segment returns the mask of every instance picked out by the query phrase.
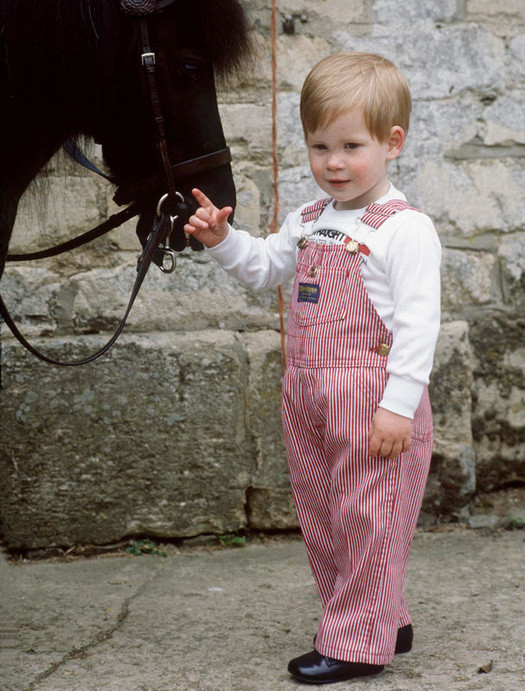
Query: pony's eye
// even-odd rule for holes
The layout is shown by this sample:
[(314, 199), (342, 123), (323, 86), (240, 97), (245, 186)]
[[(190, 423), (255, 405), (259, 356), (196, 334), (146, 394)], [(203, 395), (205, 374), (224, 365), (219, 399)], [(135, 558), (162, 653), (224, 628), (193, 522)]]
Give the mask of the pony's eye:
[(197, 80), (200, 76), (201, 68), (200, 64), (196, 60), (188, 59), (184, 59), (181, 63), (179, 67), (179, 71), (180, 75), (184, 80), (192, 82)]

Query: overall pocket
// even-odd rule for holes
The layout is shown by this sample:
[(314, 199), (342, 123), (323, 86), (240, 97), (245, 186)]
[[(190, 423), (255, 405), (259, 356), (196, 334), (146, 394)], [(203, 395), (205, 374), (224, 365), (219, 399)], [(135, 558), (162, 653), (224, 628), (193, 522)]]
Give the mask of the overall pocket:
[(328, 268), (307, 263), (298, 265), (288, 317), (300, 326), (307, 326), (343, 320), (347, 316), (349, 295), (349, 273), (347, 269)]
[(412, 423), (412, 439), (424, 442), (432, 440), (433, 434), (433, 429), (432, 412), (427, 387), (425, 387), (420, 403), (415, 413)]

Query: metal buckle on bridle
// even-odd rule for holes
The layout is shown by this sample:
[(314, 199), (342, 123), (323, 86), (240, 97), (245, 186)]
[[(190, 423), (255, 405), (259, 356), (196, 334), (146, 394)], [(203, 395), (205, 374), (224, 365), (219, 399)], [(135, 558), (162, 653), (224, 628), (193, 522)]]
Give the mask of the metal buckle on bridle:
[[(162, 207), (165, 201), (169, 198), (169, 194), (165, 193), (160, 199), (156, 208), (157, 217), (160, 218), (164, 215), (168, 216), (170, 225), (170, 229), (165, 238), (164, 242), (159, 246), (158, 250), (162, 255), (162, 263), (159, 267), (162, 272), (168, 274), (173, 272), (176, 267), (176, 254), (174, 250), (169, 247), (169, 241), (175, 221), (180, 217), (177, 215), (165, 214), (162, 211)], [(185, 201), (183, 195), (179, 192), (175, 192), (176, 197), (179, 199), (179, 203), (184, 203)], [(169, 262), (167, 265), (163, 262), (166, 260)]]
[(150, 67), (154, 66), (156, 63), (156, 57), (154, 52), (148, 52), (141, 54), (141, 62), (143, 66), (147, 68)]

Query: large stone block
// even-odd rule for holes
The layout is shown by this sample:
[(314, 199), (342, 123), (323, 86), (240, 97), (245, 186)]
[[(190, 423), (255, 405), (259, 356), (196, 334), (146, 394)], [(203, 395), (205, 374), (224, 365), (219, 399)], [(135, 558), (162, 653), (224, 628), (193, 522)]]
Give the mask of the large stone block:
[(240, 174), (235, 177), (237, 200), (234, 219), (236, 227), (258, 235), (260, 231), (261, 215), (261, 191), (251, 177), (245, 174)]
[[(461, 95), (444, 102), (440, 100), (414, 100), (409, 134), (400, 160), (403, 168), (408, 158), (411, 164), (423, 158), (427, 161), (438, 159), (444, 156), (455, 161), (468, 160), (523, 158), (524, 152), (525, 132), (522, 115), (522, 94), (511, 91), (500, 95), (494, 90), (489, 88)], [(439, 193), (439, 189), (433, 189), (434, 193)]]
[(53, 312), (52, 306), (63, 291), (63, 287), (60, 276), (45, 268), (36, 266), (8, 265), (2, 277), (2, 296), (14, 320), (24, 333), (29, 336), (44, 333), (48, 335), (56, 330), (57, 322)]
[[(280, 92), (292, 89), (296, 92), (300, 92), (304, 81), (314, 64), (323, 58), (331, 52), (330, 45), (326, 39), (317, 36), (309, 37), (302, 35), (292, 37), (281, 37), (278, 45), (277, 56), (277, 75)], [(299, 113), (297, 111), (295, 120), (298, 120)]]
[(298, 518), (290, 488), (251, 487), (247, 494), (247, 508), (249, 524), (252, 529), (273, 531), (278, 530), (290, 530), (299, 528)]
[(61, 242), (89, 229), (101, 222), (100, 209), (101, 182), (93, 178), (61, 175), (56, 175), (46, 178), (42, 178), (29, 189), (22, 198), (19, 207), (10, 248), (11, 252), (31, 251)]
[(433, 100), (414, 99), (409, 132), (400, 159), (402, 168), (407, 158), (431, 160), (441, 157), (446, 150), (457, 147), (462, 144), (471, 140), (478, 134), (480, 120), (484, 112), (484, 107), (477, 94), (462, 95), (461, 100), (457, 98), (445, 101)]
[(449, 99), (454, 95), (475, 90), (496, 90), (503, 92), (506, 86), (504, 77), (506, 69), (505, 41), (482, 26), (464, 23), (447, 25), (437, 30), (433, 22), (405, 24), (403, 30), (392, 31), (390, 23), (373, 25), (370, 35), (365, 37), (355, 37), (343, 27), (338, 27), (334, 32), (334, 38), (344, 50), (360, 50), (377, 52), (393, 60), (400, 68), (407, 79), (414, 99)]
[[(80, 543), (107, 543), (132, 535), (176, 537), (238, 530), (246, 525), (245, 496), (253, 469), (251, 443), (245, 427), (246, 362), (243, 347), (235, 335), (221, 332), (194, 333), (181, 335), (124, 336), (108, 355), (94, 364), (79, 368), (52, 368), (21, 352), (21, 347), (10, 342), (3, 344), (3, 384), (1, 392), (0, 512), (5, 543), (11, 548), (32, 548)], [(86, 337), (67, 342), (55, 339), (42, 342), (40, 347), (53, 356), (76, 358), (102, 344), (100, 337)]]
[(473, 321), (470, 335), (474, 356), (473, 419), (474, 442), (477, 454), (477, 467), (478, 489), (488, 491), (525, 482), (525, 347), (525, 322), (519, 314), (491, 313), (487, 315), (481, 315)]
[[(307, 167), (308, 163), (308, 155), (301, 123), (299, 116), (299, 94), (291, 91), (278, 94), (278, 118), (277, 127), (279, 160), (286, 161), (286, 166), (281, 166), (282, 169), (297, 166)], [(279, 179), (283, 171), (281, 169)]]
[(492, 301), (492, 287), (494, 278), (495, 258), (491, 253), (473, 252), (449, 249), (445, 249), (443, 253), (442, 274), (442, 304), (444, 309), (455, 312), (460, 311), (470, 305), (482, 305)]
[(247, 392), (248, 425), (255, 447), (255, 468), (252, 476), (247, 505), (250, 527), (257, 529), (288, 529), (297, 527), (298, 523), (290, 487), (288, 469), (284, 446), (281, 419), (281, 388), (283, 373), (283, 363), (280, 334), (274, 331), (263, 331), (245, 335), (248, 360), (250, 364), (249, 382)]
[(287, 0), (281, 3), (279, 9), (284, 13), (300, 15), (305, 12), (307, 20), (309, 15), (314, 14), (318, 15), (322, 18), (334, 23), (339, 24), (343, 21), (348, 24), (362, 20), (363, 14), (367, 12), (367, 6), (370, 4), (365, 0), (325, 0), (322, 4), (315, 0)]
[[(221, 267), (208, 256), (187, 250), (178, 258), (176, 271), (169, 275), (164, 274), (155, 266), (151, 267), (129, 316), (125, 331), (139, 332), (195, 330), (210, 328), (239, 330), (279, 328), (277, 291), (253, 292), (225, 273)], [(135, 256), (128, 254), (123, 257), (130, 262), (111, 268), (96, 268), (68, 277), (34, 266), (9, 268), (2, 280), (2, 292), (16, 319), (30, 335), (47, 334), (54, 332), (96, 333), (115, 329), (124, 313), (136, 277)]]
[(270, 108), (271, 99), (266, 98), (264, 103), (231, 103), (221, 105), (221, 117), (226, 137), (229, 144), (233, 149), (234, 160), (238, 157), (247, 158), (263, 162), (267, 165), (271, 162), (272, 142), (271, 138), (272, 130), (271, 107)]
[(249, 415), (248, 426), (253, 437), (256, 451), (256, 465), (251, 484), (263, 486), (288, 486), (288, 471), (284, 447), (281, 420), (281, 390), (283, 375), (283, 359), (280, 333), (273, 331), (260, 331), (256, 333), (248, 333), (244, 335), (247, 357), (250, 366), (248, 388), (246, 393)]
[(469, 339), (469, 327), (467, 321), (455, 321), (442, 324), (436, 349), (430, 387), (434, 422), (435, 450), (441, 453), (441, 446), (450, 442), (470, 444), (472, 440), (471, 423), (471, 391), (473, 383), (472, 364), (472, 355)]
[(525, 22), (525, 9), (521, 0), (502, 0), (496, 4), (490, 0), (467, 0), (466, 6), (468, 19), (473, 19), (477, 21), (489, 19), (493, 19), (509, 21)]
[(512, 160), (479, 160), (444, 161), (428, 160), (423, 162), (413, 180), (413, 196), (426, 212), (447, 232), (455, 234), (459, 237), (472, 237), (481, 233), (494, 233), (494, 228), (507, 233), (521, 227), (524, 211), (523, 196), (520, 191), (523, 187), (523, 169), (519, 162)]
[(459, 0), (442, 0), (439, 2), (415, 0), (404, 1), (400, 12), (400, 6), (398, 0), (375, 0), (373, 3), (373, 21), (382, 24), (393, 25), (402, 25), (411, 24), (417, 22), (420, 26), (424, 21), (445, 22), (453, 21), (458, 10)]
[(425, 513), (446, 520), (460, 515), (461, 509), (469, 503), (476, 489), (476, 453), (472, 445), (466, 444), (449, 444), (446, 449), (445, 456), (434, 452), (422, 508)]
[(472, 441), (471, 420), (472, 358), (468, 336), (468, 324), (462, 320), (443, 324), (437, 346), (430, 387), (434, 421), (434, 454), (424, 504), (424, 510), (431, 513), (445, 516), (459, 511), (469, 500), (476, 488), (475, 452)]
[(512, 60), (512, 63), (510, 71), (510, 77), (518, 83), (523, 81), (525, 78), (525, 34), (522, 31), (509, 41), (509, 54)]
[(519, 307), (525, 300), (525, 233), (521, 232), (504, 237), (499, 246), (499, 253), (501, 264), (502, 288), (504, 300), (513, 306)]
[(494, 99), (493, 102), (487, 105), (484, 115), (485, 125), (485, 130), (482, 134), (484, 144), (488, 146), (520, 144), (525, 144), (525, 128), (522, 115), (522, 97), (520, 92), (511, 91)]
[[(329, 35), (334, 26), (343, 23), (351, 30), (360, 24), (371, 16), (371, 0), (325, 0), (321, 3), (317, 0), (287, 0), (279, 3), (277, 16), (278, 28), (278, 33), (283, 33), (285, 20), (291, 17), (295, 19), (294, 34), (324, 34)], [(256, 27), (261, 28), (268, 32), (270, 25), (272, 4), (270, 0), (245, 0), (248, 10), (254, 19)], [(288, 22), (285, 30), (290, 31)]]

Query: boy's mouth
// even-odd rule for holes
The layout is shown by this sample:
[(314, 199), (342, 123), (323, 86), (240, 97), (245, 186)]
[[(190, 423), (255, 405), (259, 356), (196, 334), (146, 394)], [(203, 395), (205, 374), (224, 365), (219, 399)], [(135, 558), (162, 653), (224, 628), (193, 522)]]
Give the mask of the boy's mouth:
[(351, 181), (347, 180), (342, 180), (336, 179), (338, 180), (330, 180), (328, 181), (330, 185), (334, 187), (343, 186), (349, 183)]

